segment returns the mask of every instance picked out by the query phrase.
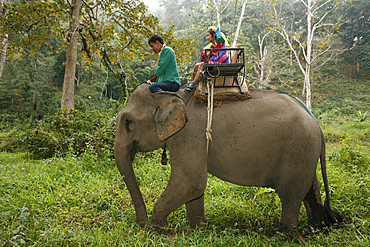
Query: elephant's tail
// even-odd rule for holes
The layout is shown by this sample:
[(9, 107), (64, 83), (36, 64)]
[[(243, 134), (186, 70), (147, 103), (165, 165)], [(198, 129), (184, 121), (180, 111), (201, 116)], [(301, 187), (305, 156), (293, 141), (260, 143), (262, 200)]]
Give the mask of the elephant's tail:
[(325, 201), (325, 205), (324, 205), (327, 215), (332, 223), (338, 222), (342, 222), (343, 221), (343, 217), (336, 211), (332, 210), (330, 204), (330, 194), (326, 169), (326, 151), (325, 138), (323, 133), (321, 129), (321, 136), (322, 141), (320, 159), (322, 174), (324, 185), (326, 196)]

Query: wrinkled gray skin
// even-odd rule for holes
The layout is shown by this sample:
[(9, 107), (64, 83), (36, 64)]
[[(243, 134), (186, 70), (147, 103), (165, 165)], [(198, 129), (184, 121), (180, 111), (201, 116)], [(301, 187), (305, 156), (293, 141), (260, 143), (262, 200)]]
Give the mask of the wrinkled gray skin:
[[(265, 90), (251, 89), (252, 99), (228, 103), (214, 109), (212, 129), (212, 137), (208, 157), (206, 151), (206, 126), (207, 112), (205, 104), (194, 104), (191, 99), (185, 108), (184, 104), (190, 95), (182, 90), (176, 93), (166, 92), (153, 94), (149, 92), (148, 85), (142, 84), (136, 88), (130, 97), (126, 106), (119, 114), (117, 118), (116, 135), (114, 152), (117, 166), (130, 192), (140, 226), (162, 228), (166, 226), (167, 216), (185, 203), (189, 223), (192, 228), (203, 225), (204, 217), (204, 193), (207, 182), (207, 171), (225, 181), (244, 186), (274, 187), (282, 202), (282, 215), (279, 230), (297, 232), (299, 212), (302, 201), (305, 205), (310, 226), (320, 228), (340, 219), (340, 215), (330, 208), (325, 162), (325, 142), (323, 134), (318, 124), (296, 100), (287, 95)], [(133, 170), (132, 163), (136, 152), (155, 150), (166, 145), (171, 155), (171, 176), (167, 187), (154, 205), (151, 224), (148, 220), (146, 208)], [(316, 169), (320, 157), (326, 193), (326, 202), (324, 208), (321, 199)]]

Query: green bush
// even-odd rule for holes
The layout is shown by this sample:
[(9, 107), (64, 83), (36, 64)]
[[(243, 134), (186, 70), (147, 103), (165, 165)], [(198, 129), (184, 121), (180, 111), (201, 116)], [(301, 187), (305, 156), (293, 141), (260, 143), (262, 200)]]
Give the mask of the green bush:
[(321, 66), (319, 70), (325, 75), (323, 76), (332, 76), (339, 75), (340, 73), (338, 66), (323, 66), (322, 68)]
[(334, 147), (334, 151), (329, 155), (329, 160), (335, 163), (344, 168), (344, 170), (352, 172), (359, 172), (363, 173), (369, 170), (370, 166), (370, 159), (367, 153), (367, 147), (362, 146), (355, 140), (356, 138), (352, 136), (343, 138), (338, 146)]
[(43, 120), (37, 122), (33, 129), (20, 132), (14, 131), (5, 137), (0, 149), (0, 151), (13, 151), (19, 149), (24, 150), (33, 155), (33, 158), (42, 159), (53, 157), (55, 155), (63, 156), (70, 152), (76, 155), (80, 155), (86, 152), (90, 152), (96, 155), (106, 155), (113, 156), (113, 150), (115, 134), (115, 119), (119, 109), (120, 108), (116, 107), (114, 109), (105, 111), (88, 110), (66, 110), (62, 109), (52, 115), (46, 115)]

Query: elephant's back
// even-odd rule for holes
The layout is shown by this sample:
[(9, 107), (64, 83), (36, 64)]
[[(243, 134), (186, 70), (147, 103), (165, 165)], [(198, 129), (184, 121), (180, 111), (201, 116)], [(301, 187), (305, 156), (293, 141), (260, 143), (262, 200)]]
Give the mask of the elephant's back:
[(293, 98), (295, 97), (290, 96), (287, 94), (278, 92), (271, 90), (261, 89), (251, 88), (250, 90), (252, 97), (252, 99), (259, 101), (264, 100), (270, 100), (273, 102), (279, 101), (282, 100), (286, 101), (290, 101), (295, 104), (300, 102)]
[(255, 88), (251, 88), (249, 89), (252, 95), (252, 96), (257, 97), (266, 97), (278, 94), (281, 94), (277, 92), (272, 90), (260, 89)]
[(315, 119), (311, 115), (302, 103), (293, 97), (286, 94), (270, 90), (258, 89), (251, 88), (250, 91), (252, 95), (252, 98), (247, 100), (238, 102), (234, 102), (236, 105), (225, 106), (225, 107), (232, 111), (231, 108), (235, 108), (236, 112), (240, 110), (240, 108), (248, 112), (252, 116), (259, 115), (263, 114), (266, 118), (273, 117), (277, 117), (279, 116), (287, 121), (291, 118), (297, 119), (298, 118), (303, 118), (305, 122), (310, 122), (315, 123)]
[[(260, 131), (267, 133), (270, 131), (279, 132), (289, 129), (292, 131), (315, 132), (320, 135), (319, 127), (316, 121), (302, 104), (295, 98), (283, 93), (279, 93), (271, 90), (257, 89), (251, 88), (252, 98), (246, 100), (229, 102), (221, 105), (214, 108), (212, 129), (224, 132), (245, 132), (251, 129), (251, 126), (255, 128), (258, 126)], [(189, 104), (187, 110), (190, 122), (195, 122), (198, 124), (206, 121), (207, 104)]]
[[(271, 91), (255, 89), (251, 91), (253, 98), (243, 101), (229, 103), (215, 108), (213, 116), (212, 131), (211, 157), (209, 171), (222, 179), (243, 185), (251, 185), (266, 186), (274, 184), (273, 179), (270, 175), (280, 171), (286, 160), (285, 156), (292, 157), (298, 160), (299, 165), (302, 170), (306, 170), (309, 163), (313, 166), (310, 173), (314, 172), (321, 149), (321, 131), (316, 121), (297, 100), (287, 95)], [(260, 174), (260, 167), (268, 170), (271, 172)], [(247, 174), (243, 167), (248, 164), (249, 168)], [(233, 167), (228, 170), (224, 167)]]

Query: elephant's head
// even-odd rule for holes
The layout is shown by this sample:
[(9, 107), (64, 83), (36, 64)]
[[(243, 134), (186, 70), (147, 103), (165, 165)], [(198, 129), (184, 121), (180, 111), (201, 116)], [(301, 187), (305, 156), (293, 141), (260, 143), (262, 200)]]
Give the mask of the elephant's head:
[(145, 205), (133, 170), (132, 163), (136, 152), (141, 151), (151, 151), (164, 146), (162, 142), (182, 129), (187, 121), (187, 116), (185, 106), (180, 96), (176, 93), (166, 92), (151, 94), (147, 84), (140, 84), (131, 95), (125, 108), (117, 116), (116, 132), (114, 152), (116, 163), (130, 193), (135, 207), (137, 217), (140, 225), (145, 226), (148, 222)]

